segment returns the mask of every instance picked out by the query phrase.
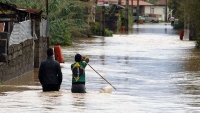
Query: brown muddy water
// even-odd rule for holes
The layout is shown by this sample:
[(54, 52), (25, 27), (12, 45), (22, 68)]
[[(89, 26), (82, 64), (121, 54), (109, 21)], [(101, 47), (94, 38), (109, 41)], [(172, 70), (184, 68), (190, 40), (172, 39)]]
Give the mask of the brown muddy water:
[[(1, 105), (0, 110), (1, 113), (21, 113), (25, 112), (30, 113), (99, 113), (200, 113), (200, 51), (196, 50), (194, 41), (189, 41), (185, 37), (182, 42), (179, 38), (177, 31), (174, 31), (170, 25), (160, 24), (144, 24), (142, 25), (134, 25), (128, 34), (116, 34), (112, 37), (86, 38), (75, 40), (72, 46), (68, 47), (62, 47), (62, 51), (65, 63), (61, 63), (63, 75), (63, 83), (59, 92), (43, 92), (37, 78), (37, 69), (33, 72), (28, 73), (5, 83), (0, 86), (0, 101)], [(71, 84), (71, 73), (70, 66), (74, 61), (74, 54), (79, 53), (90, 58), (90, 65), (114, 86), (117, 90), (112, 89), (112, 93), (99, 93), (103, 88), (110, 85), (105, 81), (88, 66), (86, 69), (87, 83), (86, 82), (87, 94), (73, 94), (70, 92)]]

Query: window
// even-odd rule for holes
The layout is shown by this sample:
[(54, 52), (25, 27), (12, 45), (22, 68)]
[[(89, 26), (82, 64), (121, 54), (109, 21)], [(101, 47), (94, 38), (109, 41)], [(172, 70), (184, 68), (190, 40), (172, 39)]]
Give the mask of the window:
[(163, 8), (163, 14), (165, 14), (165, 8)]
[(150, 13), (153, 14), (154, 14), (154, 8), (151, 8)]

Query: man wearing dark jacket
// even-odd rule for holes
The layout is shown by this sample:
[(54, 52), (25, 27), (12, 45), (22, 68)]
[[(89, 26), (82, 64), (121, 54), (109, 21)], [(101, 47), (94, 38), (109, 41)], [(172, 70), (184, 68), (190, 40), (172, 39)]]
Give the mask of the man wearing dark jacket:
[(47, 50), (47, 54), (48, 58), (40, 64), (39, 72), (38, 77), (39, 80), (42, 86), (44, 92), (45, 91), (59, 91), (61, 83), (62, 83), (62, 75), (61, 68), (59, 62), (58, 63), (55, 59), (54, 61), (53, 54), (53, 50), (52, 48), (48, 48)]

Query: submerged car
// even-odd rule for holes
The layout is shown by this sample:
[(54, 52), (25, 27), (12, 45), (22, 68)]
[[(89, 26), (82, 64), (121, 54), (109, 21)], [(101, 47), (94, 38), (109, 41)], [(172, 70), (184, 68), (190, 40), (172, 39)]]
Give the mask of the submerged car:
[(159, 19), (158, 18), (153, 16), (145, 15), (144, 17), (146, 22), (158, 23), (159, 21)]

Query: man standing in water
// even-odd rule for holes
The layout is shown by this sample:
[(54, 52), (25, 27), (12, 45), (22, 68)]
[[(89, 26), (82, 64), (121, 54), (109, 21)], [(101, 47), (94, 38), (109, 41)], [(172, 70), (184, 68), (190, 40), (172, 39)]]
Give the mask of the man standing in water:
[(61, 70), (60, 64), (55, 59), (54, 61), (53, 54), (53, 50), (52, 48), (48, 48), (47, 50), (47, 54), (48, 58), (40, 64), (39, 72), (38, 77), (39, 80), (42, 86), (44, 92), (47, 91), (59, 91), (61, 83), (62, 83), (62, 75), (63, 77)]
[(71, 64), (72, 76), (72, 83), (71, 92), (74, 93), (86, 93), (85, 86), (85, 66), (86, 68), (88, 61), (89, 63), (89, 58), (82, 57), (80, 54), (76, 54), (75, 57), (75, 63)]

